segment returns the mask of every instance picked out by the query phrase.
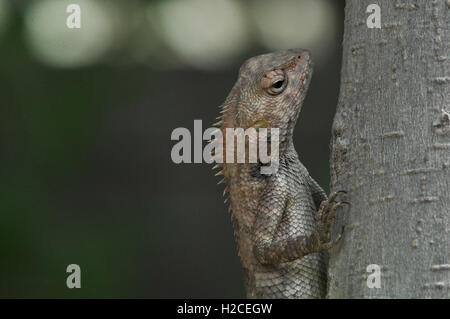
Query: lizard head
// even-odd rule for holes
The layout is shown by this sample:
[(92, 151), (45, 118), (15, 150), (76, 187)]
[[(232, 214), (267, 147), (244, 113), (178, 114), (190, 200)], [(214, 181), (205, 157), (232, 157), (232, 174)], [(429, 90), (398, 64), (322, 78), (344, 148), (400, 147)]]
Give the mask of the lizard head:
[(291, 136), (311, 79), (313, 67), (309, 51), (300, 49), (292, 49), (276, 52), (253, 57), (244, 62), (239, 71), (239, 76), (223, 107), (222, 128), (231, 127), (235, 128), (239, 127), (246, 129), (250, 127), (259, 128), (263, 127), (280, 129), (280, 145)]
[[(253, 57), (244, 62), (239, 71), (238, 79), (222, 106), (222, 115), (218, 117), (219, 121), (215, 125), (220, 126), (223, 137), (227, 128), (238, 128), (247, 129), (252, 127), (256, 129), (261, 128), (279, 128), (279, 150), (281, 154), (292, 139), (293, 131), (311, 79), (313, 68), (309, 52), (301, 49), (291, 49), (289, 50), (276, 52)], [(233, 168), (241, 164), (230, 164), (220, 163), (212, 167), (222, 169), (215, 175), (225, 175), (219, 183), (225, 182), (227, 186), (224, 191), (224, 195), (230, 191), (230, 179), (233, 174)], [(222, 146), (216, 153), (225, 155), (225, 150)], [(214, 138), (211, 142), (217, 142)]]

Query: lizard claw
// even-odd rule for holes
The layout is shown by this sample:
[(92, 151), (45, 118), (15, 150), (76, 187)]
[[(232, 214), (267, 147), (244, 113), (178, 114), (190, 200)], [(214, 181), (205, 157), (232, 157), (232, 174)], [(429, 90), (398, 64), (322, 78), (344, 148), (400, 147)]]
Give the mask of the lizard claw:
[(320, 248), (322, 249), (320, 250), (327, 250), (331, 248), (337, 244), (339, 242), (343, 235), (345, 230), (345, 226), (342, 226), (342, 230), (341, 231), (335, 239), (326, 243), (322, 244)]
[(336, 239), (333, 240), (329, 242), (322, 244), (320, 248), (322, 249), (320, 250), (327, 250), (331, 248), (337, 244), (340, 240), (342, 236), (342, 234), (339, 234)]
[(329, 204), (333, 202), (336, 198), (338, 195), (343, 194), (347, 194), (347, 191), (343, 190), (338, 191), (334, 192), (329, 196), (328, 201)]
[(346, 194), (346, 191), (339, 191), (331, 194), (328, 200), (322, 202), (320, 206), (316, 216), (318, 240), (319, 241), (318, 246), (320, 250), (329, 249), (338, 242), (341, 237), (343, 232), (334, 240), (327, 242), (326, 241), (329, 236), (330, 229), (335, 215), (338, 208), (348, 205), (352, 205), (347, 201), (336, 201), (336, 197), (340, 194)]

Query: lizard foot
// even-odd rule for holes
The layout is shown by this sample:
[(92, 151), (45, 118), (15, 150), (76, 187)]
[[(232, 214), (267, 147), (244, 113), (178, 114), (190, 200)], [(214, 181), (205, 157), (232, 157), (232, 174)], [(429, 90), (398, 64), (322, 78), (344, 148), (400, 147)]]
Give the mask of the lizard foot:
[(317, 247), (319, 251), (330, 249), (332, 247), (339, 241), (342, 236), (343, 231), (339, 234), (337, 238), (333, 240), (327, 242), (332, 222), (336, 213), (337, 209), (345, 205), (350, 205), (350, 203), (345, 201), (336, 201), (337, 197), (341, 194), (346, 194), (346, 191), (338, 191), (333, 193), (329, 196), (328, 200), (322, 202), (317, 213), (316, 217), (317, 229), (316, 227), (317, 235)]

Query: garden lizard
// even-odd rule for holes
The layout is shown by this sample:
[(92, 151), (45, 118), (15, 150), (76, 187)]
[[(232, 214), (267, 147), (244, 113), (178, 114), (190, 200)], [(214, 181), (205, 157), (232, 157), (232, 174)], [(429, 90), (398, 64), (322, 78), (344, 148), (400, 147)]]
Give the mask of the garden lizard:
[(330, 227), (337, 209), (348, 202), (336, 200), (341, 192), (334, 193), (328, 198), (322, 188), (310, 176), (307, 170), (300, 162), (293, 143), (293, 133), (312, 75), (313, 65), (308, 50), (292, 49), (257, 56), (249, 59), (241, 66), (238, 79), (222, 106), (220, 121), (215, 124), (225, 137), (225, 128), (279, 128), (279, 169), (271, 175), (260, 174), (261, 162), (253, 163), (220, 163), (214, 166), (222, 170), (215, 175), (223, 174), (226, 186), (224, 194), (228, 193), (234, 231), (243, 270), (247, 298), (322, 298), (326, 297), (327, 273), (327, 264), (325, 252), (339, 240), (340, 236), (333, 240), (329, 240)]

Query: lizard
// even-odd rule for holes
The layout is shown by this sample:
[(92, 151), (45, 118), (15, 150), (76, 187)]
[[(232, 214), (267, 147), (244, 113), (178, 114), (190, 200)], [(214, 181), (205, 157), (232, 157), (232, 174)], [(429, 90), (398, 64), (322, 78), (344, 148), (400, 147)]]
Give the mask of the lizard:
[(310, 175), (304, 165), (300, 161), (293, 143), (293, 132), (311, 80), (313, 65), (309, 51), (301, 49), (291, 49), (252, 57), (245, 61), (239, 71), (238, 78), (222, 106), (218, 122), (214, 124), (224, 137), (226, 128), (279, 128), (279, 163), (277, 171), (269, 175), (260, 174), (261, 163), (228, 163), (216, 161), (214, 168), (222, 169), (215, 175), (224, 175), (222, 181), (226, 184), (224, 195), (228, 193), (229, 207), (243, 273), (247, 298), (325, 298), (327, 286), (327, 260), (326, 251), (337, 243), (342, 233), (333, 240), (329, 239), (330, 228), (337, 209), (349, 202), (336, 200), (344, 191), (336, 192), (327, 197), (326, 193)]

